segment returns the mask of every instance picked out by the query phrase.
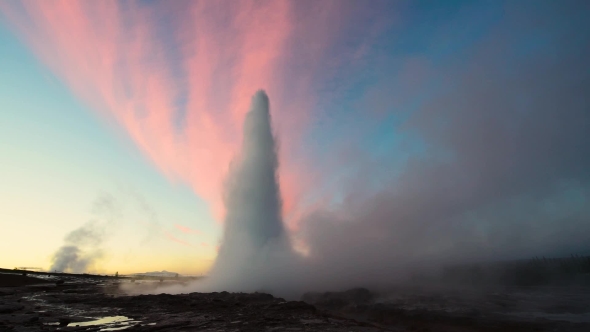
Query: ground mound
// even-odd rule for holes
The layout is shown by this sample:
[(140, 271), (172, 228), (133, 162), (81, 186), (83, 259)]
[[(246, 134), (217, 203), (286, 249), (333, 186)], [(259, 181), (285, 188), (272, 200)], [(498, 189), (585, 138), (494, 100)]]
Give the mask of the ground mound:
[(49, 283), (51, 283), (51, 281), (19, 274), (4, 274), (0, 273), (0, 287), (17, 287), (31, 285)]

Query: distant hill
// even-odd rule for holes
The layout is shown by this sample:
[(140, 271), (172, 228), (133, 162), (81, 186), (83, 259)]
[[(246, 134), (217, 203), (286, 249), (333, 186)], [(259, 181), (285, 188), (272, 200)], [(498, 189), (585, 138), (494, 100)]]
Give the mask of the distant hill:
[(173, 277), (180, 276), (180, 274), (175, 272), (171, 272), (163, 270), (162, 271), (158, 271), (139, 273), (135, 273), (131, 275), (136, 276), (142, 276), (161, 277)]

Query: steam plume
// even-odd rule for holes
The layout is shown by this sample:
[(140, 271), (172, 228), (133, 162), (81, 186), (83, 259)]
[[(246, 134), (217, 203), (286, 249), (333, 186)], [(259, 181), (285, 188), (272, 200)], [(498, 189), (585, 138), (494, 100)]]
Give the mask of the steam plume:
[(92, 214), (98, 218), (89, 221), (80, 227), (67, 234), (64, 239), (64, 244), (53, 254), (50, 271), (81, 273), (89, 270), (103, 254), (100, 247), (106, 237), (105, 227), (112, 222), (119, 213), (117, 203), (111, 195), (105, 194), (101, 194), (94, 203), (92, 209)]
[(51, 271), (68, 272), (79, 273), (86, 272), (91, 265), (95, 262), (95, 260), (101, 257), (101, 251), (97, 248), (102, 242), (104, 237), (104, 233), (99, 227), (95, 221), (90, 221), (79, 228), (69, 233), (64, 240), (65, 244), (57, 250), (52, 259)]
[(224, 236), (217, 259), (210, 273), (212, 281), (225, 289), (256, 290), (260, 288), (270, 287), (273, 282), (266, 280), (260, 276), (277, 276), (272, 270), (283, 269), (285, 264), (292, 264), (293, 256), (289, 248), (289, 242), (282, 222), (280, 193), (277, 177), (278, 162), (276, 153), (277, 147), (271, 127), (271, 119), (269, 109), (269, 99), (264, 91), (259, 91), (253, 96), (251, 107), (245, 118), (241, 152), (232, 165), (226, 184), (226, 191), (224, 199), (227, 212)]

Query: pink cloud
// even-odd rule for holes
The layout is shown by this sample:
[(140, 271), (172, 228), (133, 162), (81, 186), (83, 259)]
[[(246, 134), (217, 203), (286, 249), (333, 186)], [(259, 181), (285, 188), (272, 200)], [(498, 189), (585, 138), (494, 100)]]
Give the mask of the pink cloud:
[[(143, 5), (133, 2), (103, 1), (64, 1), (0, 2), (0, 12), (45, 65), (60, 77), (75, 95), (97, 112), (103, 120), (116, 124), (136, 145), (171, 181), (188, 183), (197, 194), (209, 202), (214, 216), (219, 220), (223, 218), (222, 184), (230, 162), (240, 144), (242, 120), (248, 109), (251, 96), (257, 89), (266, 89), (270, 97), (275, 127), (280, 137), (280, 182), (284, 203), (284, 212), (289, 221), (301, 213), (301, 196), (313, 182), (311, 167), (300, 148), (302, 136), (309, 122), (316, 98), (312, 83), (330, 64), (329, 49), (347, 19), (357, 14), (352, 6), (343, 6), (337, 1), (308, 2), (304, 16), (295, 1), (196, 1), (187, 3)], [(183, 95), (186, 100), (184, 122), (180, 127), (175, 121), (182, 109), (177, 102)], [(366, 52), (367, 45), (361, 45), (361, 49), (351, 50), (349, 57), (354, 60)], [(167, 19), (170, 26), (164, 38), (159, 22)], [(168, 52), (174, 52), (173, 61)]]
[(188, 227), (181, 225), (177, 224), (173, 225), (179, 230), (184, 233), (189, 234), (194, 234), (201, 235), (202, 233), (200, 231), (192, 229)]
[(177, 238), (173, 236), (173, 235), (166, 231), (163, 232), (163, 233), (165, 237), (169, 240), (180, 244), (185, 246), (192, 247), (194, 247), (189, 243), (187, 242)]

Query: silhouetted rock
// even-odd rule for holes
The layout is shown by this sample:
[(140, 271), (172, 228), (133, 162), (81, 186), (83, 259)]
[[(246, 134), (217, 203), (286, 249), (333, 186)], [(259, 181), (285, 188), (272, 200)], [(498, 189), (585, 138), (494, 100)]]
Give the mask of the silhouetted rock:
[(5, 305), (0, 305), (0, 313), (12, 313), (16, 311), (20, 310), (24, 308), (24, 306), (20, 304), (3, 304)]
[(364, 288), (355, 288), (342, 292), (331, 292), (321, 293), (313, 292), (305, 293), (302, 297), (302, 301), (328, 309), (340, 309), (347, 306), (352, 306), (365, 305), (373, 302), (375, 296), (370, 291)]
[(72, 319), (68, 317), (61, 317), (57, 320), (59, 321), (59, 325), (62, 326), (67, 326), (70, 322), (71, 324)]
[(8, 274), (0, 273), (0, 287), (16, 287), (30, 285), (41, 284), (46, 283), (50, 283), (50, 281), (33, 277), (23, 275), (19, 274)]

